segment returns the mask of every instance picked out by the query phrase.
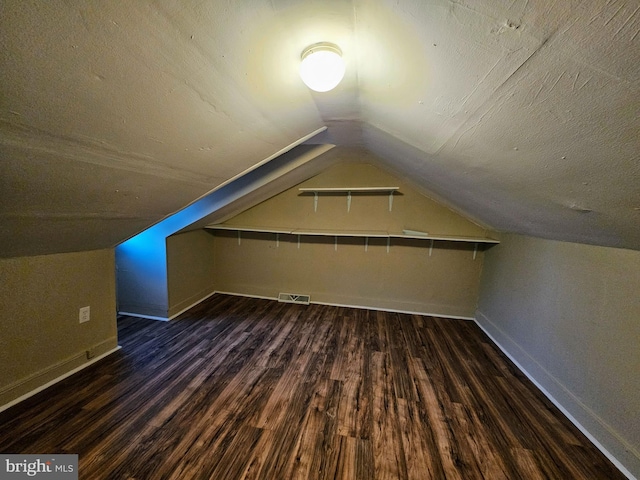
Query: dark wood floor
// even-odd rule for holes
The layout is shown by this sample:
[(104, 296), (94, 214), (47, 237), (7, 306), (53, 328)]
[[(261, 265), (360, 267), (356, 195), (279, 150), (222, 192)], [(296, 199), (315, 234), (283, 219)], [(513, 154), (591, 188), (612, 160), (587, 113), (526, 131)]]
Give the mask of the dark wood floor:
[(0, 451), (6, 453), (79, 453), (81, 479), (294, 479), (624, 479), (614, 466), (521, 375), (472, 322), (315, 305), (305, 306), (217, 295), (168, 324), (126, 317), (119, 321), (120, 351), (0, 415)]

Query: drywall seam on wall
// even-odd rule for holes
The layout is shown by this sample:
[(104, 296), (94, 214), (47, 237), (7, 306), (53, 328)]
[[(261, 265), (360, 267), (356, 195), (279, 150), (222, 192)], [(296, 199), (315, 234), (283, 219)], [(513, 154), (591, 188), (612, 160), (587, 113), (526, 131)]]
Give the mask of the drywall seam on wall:
[[(635, 457), (635, 461), (640, 465), (640, 453), (624, 439), (609, 425), (592, 410), (583, 403), (555, 377), (541, 365), (513, 339), (492, 322), (485, 314), (477, 310), (475, 322), (489, 337), (496, 346), (514, 363), (516, 367), (532, 381), (536, 386), (613, 464), (630, 479), (635, 480), (635, 476), (625, 467), (623, 463), (606, 448), (602, 442), (612, 445), (617, 445), (616, 450), (628, 452), (630, 456)], [(529, 369), (524, 368), (522, 359), (526, 359)]]
[[(23, 401), (57, 383), (67, 378), (113, 353), (119, 350), (121, 346), (116, 346), (76, 367), (64, 373), (59, 373), (66, 368), (84, 358), (86, 359), (86, 352), (80, 353), (65, 360), (7, 386), (0, 391), (0, 412), (5, 410)], [(95, 349), (106, 346), (117, 339), (109, 339), (102, 343), (93, 347)], [(15, 397), (3, 405), (4, 397), (10, 398)], [(25, 394), (18, 392), (27, 390)], [(41, 384), (42, 381), (47, 383)]]

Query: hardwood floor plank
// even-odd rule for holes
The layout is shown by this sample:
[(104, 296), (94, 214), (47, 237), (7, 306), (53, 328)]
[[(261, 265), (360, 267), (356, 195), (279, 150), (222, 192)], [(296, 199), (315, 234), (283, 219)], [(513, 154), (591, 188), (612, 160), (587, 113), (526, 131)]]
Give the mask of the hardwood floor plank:
[(345, 316), (341, 316), (335, 320), (339, 329), (336, 329), (335, 358), (330, 374), (330, 379), (340, 381), (345, 381), (347, 376), (346, 369), (348, 366), (348, 359), (350, 347), (349, 342), (355, 343), (357, 340), (354, 335), (352, 330), (353, 326), (350, 323), (350, 318)]
[(388, 479), (407, 478), (406, 459), (400, 433), (400, 425), (397, 412), (396, 400), (394, 396), (394, 388), (390, 368), (389, 354), (375, 351), (372, 355), (373, 399), (373, 414), (374, 422), (372, 434), (375, 472), (378, 479)]
[(295, 457), (293, 453), (295, 451), (295, 447), (299, 442), (300, 435), (308, 413), (307, 407), (311, 402), (313, 394), (299, 389), (292, 398), (291, 407), (286, 409), (281, 422), (273, 429), (275, 441), (268, 446), (268, 454), (257, 478), (263, 480), (268, 480), (278, 478), (289, 478), (294, 467)]
[(398, 399), (398, 412), (402, 436), (403, 450), (406, 458), (407, 470), (407, 478), (411, 480), (418, 480), (426, 478), (445, 478), (442, 464), (437, 460), (437, 456), (432, 454), (436, 449), (435, 441), (429, 428), (425, 428), (422, 422), (425, 418), (425, 413), (420, 411), (421, 405), (418, 403)]
[(371, 434), (372, 418), (371, 404), (370, 399), (372, 398), (371, 389), (371, 382), (365, 380), (364, 376), (353, 377), (343, 383), (342, 395), (340, 401), (340, 407), (337, 420), (338, 424), (337, 434), (357, 438), (369, 438)]
[(465, 475), (466, 478), (474, 477), (483, 478), (489, 478), (497, 480), (506, 480), (513, 477), (505, 466), (502, 459), (492, 448), (491, 442), (488, 438), (486, 431), (485, 424), (479, 421), (474, 412), (464, 405), (460, 404), (453, 404), (454, 412), (455, 432), (461, 443), (467, 447), (461, 450), (468, 454), (467, 461), (469, 465), (473, 465)]
[(415, 401), (417, 396), (415, 387), (410, 376), (408, 374), (408, 360), (411, 356), (410, 349), (406, 343), (402, 328), (406, 316), (391, 313), (386, 321), (387, 334), (392, 346), (389, 348), (391, 367), (393, 375), (394, 386), (396, 397), (410, 401)]
[(146, 479), (367, 479), (595, 479), (620, 480), (625, 477), (517, 370), (473, 322), (319, 305), (301, 305), (216, 294), (171, 322), (158, 322), (130, 317), (119, 318), (119, 351), (0, 414), (0, 453), (78, 453), (80, 478), (93, 480)]
[(467, 437), (470, 448), (473, 452), (479, 469), (485, 477), (496, 478), (512, 478), (517, 475), (517, 463), (507, 455), (495, 456), (490, 446), (498, 446), (505, 450), (520, 446), (522, 437), (519, 433), (521, 429), (521, 423), (517, 415), (503, 415), (512, 409), (505, 400), (509, 396), (495, 395), (498, 390), (496, 377), (491, 375), (502, 371), (489, 369), (487, 373), (481, 375), (481, 370), (484, 351), (476, 341), (463, 329), (451, 329), (445, 320), (438, 322), (440, 338), (447, 342), (451, 352), (460, 360), (455, 367), (457, 374), (464, 379), (465, 387), (464, 405), (456, 404), (457, 419), (461, 422), (457, 430), (469, 430)]
[[(336, 473), (341, 437), (337, 435), (337, 415), (342, 387), (341, 382), (333, 381), (328, 391), (323, 408), (310, 411), (311, 420), (309, 429), (302, 433), (301, 438), (306, 437), (308, 431), (310, 443), (308, 447), (311, 452), (306, 452), (301, 448), (298, 452), (298, 456), (310, 453), (310, 461), (305, 475), (299, 475), (297, 478), (333, 479)], [(291, 477), (296, 478), (296, 474)]]
[(243, 473), (238, 476), (238, 480), (255, 480), (262, 477), (262, 473), (270, 455), (270, 446), (278, 441), (274, 432), (269, 430), (262, 430), (262, 434), (255, 447)]
[(242, 426), (234, 434), (215, 468), (209, 472), (204, 468), (197, 470), (197, 475), (204, 479), (233, 479), (240, 478), (246, 470), (249, 464), (263, 432), (263, 430), (248, 426)]
[(340, 338), (347, 337), (351, 340), (338, 347), (330, 377), (341, 381), (343, 386), (337, 420), (337, 434), (343, 436), (363, 438), (369, 438), (372, 424), (370, 399), (372, 398), (370, 368), (370, 351), (367, 347), (368, 325), (362, 318), (346, 317), (340, 333)]
[(302, 428), (302, 431), (295, 449), (295, 458), (292, 467), (291, 479), (302, 479), (313, 478), (310, 473), (316, 452), (316, 446), (322, 439), (322, 433), (325, 428), (325, 423), (336, 417), (336, 408), (335, 401), (329, 403), (329, 398), (335, 398), (341, 387), (341, 382), (328, 379), (318, 383), (317, 389), (311, 402), (309, 413)]
[(363, 478), (358, 476), (356, 457), (357, 453), (357, 439), (352, 437), (340, 436), (340, 440), (338, 448), (338, 454), (336, 470), (333, 478), (344, 479), (350, 479)]
[(434, 465), (434, 471), (443, 471), (446, 478), (460, 480), (464, 478), (459, 468), (462, 464), (460, 457), (459, 448), (452, 429), (452, 425), (446, 412), (452, 410), (452, 403), (448, 397), (446, 392), (442, 390), (442, 386), (437, 383), (438, 379), (427, 375), (420, 359), (414, 359), (410, 364), (414, 377), (418, 379), (418, 386), (420, 401), (425, 408), (427, 414), (426, 416), (436, 449), (431, 449), (434, 456), (434, 463), (438, 461), (439, 465)]
[(512, 456), (515, 460), (518, 466), (517, 470), (522, 477), (528, 480), (543, 480), (548, 478), (540, 469), (534, 453), (531, 450), (519, 448), (512, 448)]
[(283, 374), (276, 384), (266, 404), (260, 414), (254, 426), (258, 428), (274, 430), (283, 421), (283, 417), (288, 414), (288, 410), (294, 400), (296, 393), (299, 389), (303, 374), (307, 366), (317, 354), (308, 351), (292, 360), (290, 366)]

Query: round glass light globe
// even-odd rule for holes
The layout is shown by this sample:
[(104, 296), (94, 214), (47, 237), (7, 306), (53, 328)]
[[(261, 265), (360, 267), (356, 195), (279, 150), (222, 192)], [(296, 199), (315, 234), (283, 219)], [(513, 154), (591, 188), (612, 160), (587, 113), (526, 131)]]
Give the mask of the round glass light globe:
[(343, 78), (345, 71), (344, 61), (339, 53), (333, 49), (327, 49), (319, 48), (311, 51), (303, 57), (300, 67), (300, 75), (304, 83), (311, 89), (318, 92), (326, 92), (336, 87)]

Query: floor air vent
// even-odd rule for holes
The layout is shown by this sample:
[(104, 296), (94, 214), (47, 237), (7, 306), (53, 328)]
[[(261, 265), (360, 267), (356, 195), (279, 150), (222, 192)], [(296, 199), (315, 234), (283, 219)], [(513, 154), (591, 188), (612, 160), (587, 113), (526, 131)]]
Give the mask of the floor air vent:
[(310, 296), (308, 295), (295, 294), (283, 293), (279, 293), (278, 298), (279, 302), (289, 303), (293, 303), (309, 305), (310, 301)]

